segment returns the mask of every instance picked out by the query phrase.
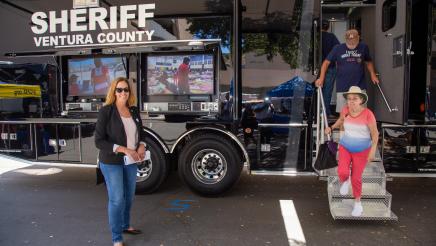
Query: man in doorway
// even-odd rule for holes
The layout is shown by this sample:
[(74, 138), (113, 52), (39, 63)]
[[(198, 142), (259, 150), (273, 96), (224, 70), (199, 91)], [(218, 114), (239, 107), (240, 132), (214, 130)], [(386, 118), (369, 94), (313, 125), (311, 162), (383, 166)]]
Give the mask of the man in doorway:
[(322, 87), (326, 78), (326, 73), (330, 63), (336, 63), (336, 83), (337, 99), (336, 112), (340, 112), (342, 108), (346, 103), (342, 93), (348, 91), (351, 86), (357, 86), (366, 91), (366, 84), (364, 78), (364, 62), (371, 76), (371, 80), (374, 84), (379, 83), (369, 51), (368, 46), (362, 42), (360, 42), (360, 37), (358, 31), (355, 29), (351, 29), (346, 32), (345, 37), (346, 42), (342, 44), (335, 46), (325, 59), (321, 67), (320, 77), (315, 82), (315, 86)]
[(189, 94), (190, 92), (189, 80), (189, 76), (190, 68), (189, 69), (190, 58), (188, 57), (184, 57), (181, 65), (179, 65), (177, 72), (177, 79), (178, 89), (180, 94)]
[[(326, 112), (327, 116), (331, 118), (332, 114), (330, 108), (331, 99), (336, 75), (336, 63), (330, 63), (327, 70), (324, 83), (322, 88), (324, 103), (325, 101)], [(324, 61), (328, 55), (335, 46), (340, 44), (336, 36), (332, 33), (327, 31), (330, 27), (330, 22), (327, 20), (322, 20), (322, 31), (321, 35), (322, 39), (322, 60)]]

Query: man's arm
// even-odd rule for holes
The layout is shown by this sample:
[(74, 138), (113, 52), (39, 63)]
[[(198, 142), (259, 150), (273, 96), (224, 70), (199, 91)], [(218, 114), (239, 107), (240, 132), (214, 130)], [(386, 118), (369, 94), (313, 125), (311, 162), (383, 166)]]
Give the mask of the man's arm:
[(366, 64), (371, 77), (371, 80), (374, 84), (379, 83), (379, 80), (375, 72), (374, 65), (372, 61), (367, 61)]
[(325, 79), (325, 75), (328, 68), (330, 64), (330, 61), (326, 59), (323, 63), (321, 67), (320, 76), (315, 82), (315, 85), (318, 87), (322, 87), (323, 84)]

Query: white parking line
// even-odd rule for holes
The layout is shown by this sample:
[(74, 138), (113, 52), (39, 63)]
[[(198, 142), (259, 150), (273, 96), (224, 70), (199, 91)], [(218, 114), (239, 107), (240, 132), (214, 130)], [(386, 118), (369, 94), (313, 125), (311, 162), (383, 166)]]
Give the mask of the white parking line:
[(306, 242), (304, 234), (297, 214), (294, 204), (292, 200), (280, 200), (280, 203), (281, 211), (285, 226), (289, 244), (291, 246), (301, 246), (306, 245)]
[(0, 175), (7, 172), (14, 170), (31, 166), (31, 164), (29, 164), (8, 158), (7, 158), (0, 156)]

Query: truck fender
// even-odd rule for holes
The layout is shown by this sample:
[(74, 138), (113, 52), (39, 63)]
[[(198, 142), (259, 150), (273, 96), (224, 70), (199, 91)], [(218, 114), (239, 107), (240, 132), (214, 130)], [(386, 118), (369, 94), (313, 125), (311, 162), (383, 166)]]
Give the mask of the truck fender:
[(141, 129), (146, 132), (151, 138), (155, 140), (155, 142), (159, 144), (164, 152), (167, 154), (171, 153), (169, 149), (164, 142), (155, 132), (148, 128), (144, 127)]
[(181, 135), (172, 146), (170, 154), (171, 153), (173, 153), (180, 142), (182, 140), (189, 135), (196, 132), (203, 131), (214, 132), (226, 135), (239, 146), (240, 149), (244, 156), (245, 162), (246, 165), (250, 166), (250, 161), (249, 156), (244, 146), (239, 140), (232, 132), (222, 129), (214, 127), (198, 127), (190, 130)]

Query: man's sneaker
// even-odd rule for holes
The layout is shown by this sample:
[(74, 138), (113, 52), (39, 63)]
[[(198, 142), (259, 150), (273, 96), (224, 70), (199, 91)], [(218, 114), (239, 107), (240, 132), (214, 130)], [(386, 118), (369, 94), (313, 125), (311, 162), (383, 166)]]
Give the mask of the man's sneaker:
[(347, 195), (349, 191), (350, 182), (350, 178), (349, 177), (346, 181), (341, 184), (340, 189), (339, 191), (341, 195)]
[(363, 208), (361, 202), (355, 202), (354, 205), (351, 215), (355, 217), (357, 217), (361, 216), (363, 212)]

